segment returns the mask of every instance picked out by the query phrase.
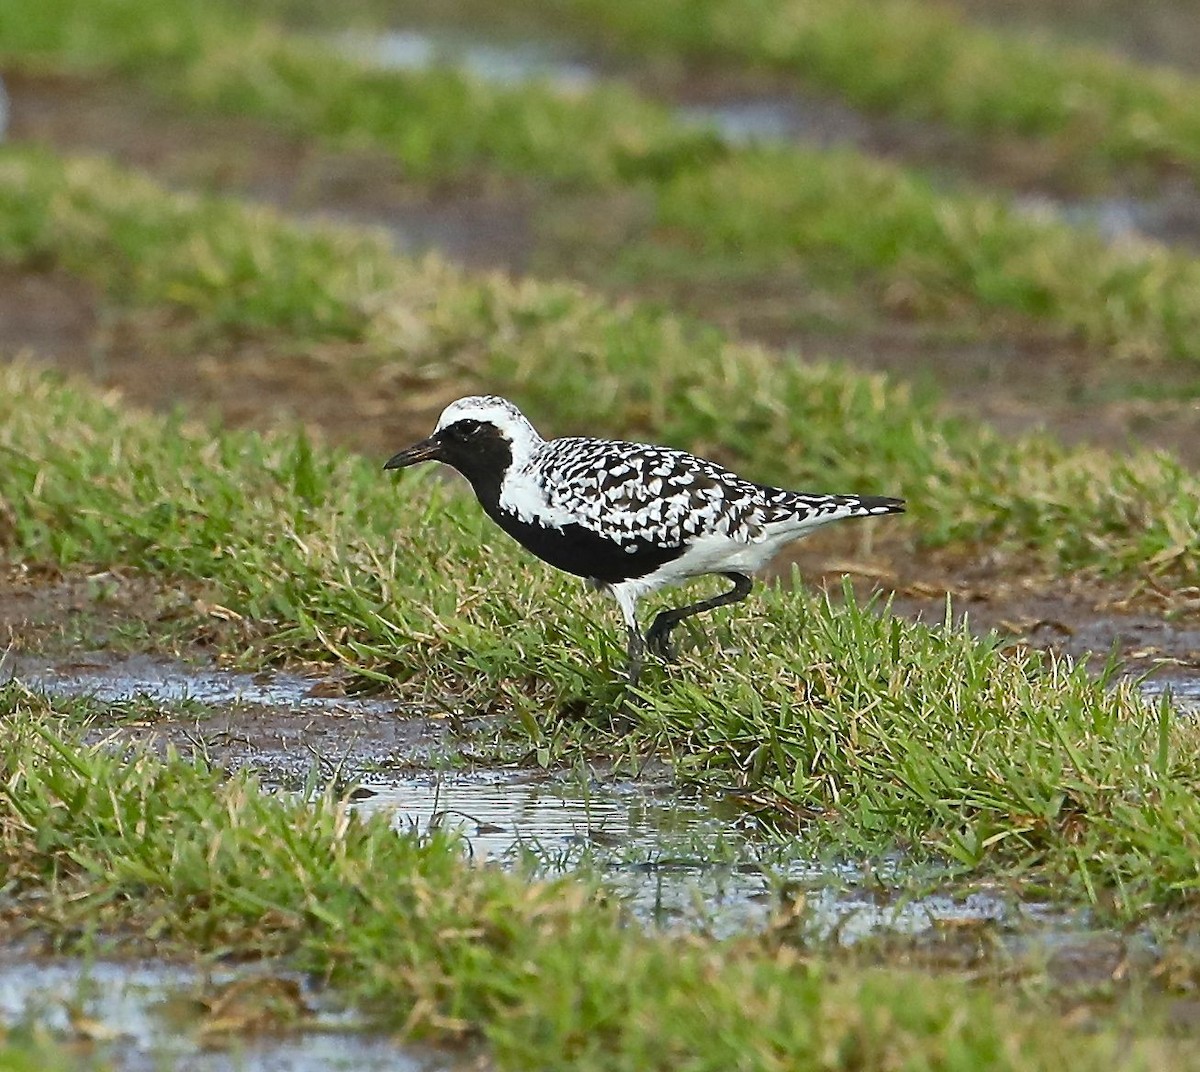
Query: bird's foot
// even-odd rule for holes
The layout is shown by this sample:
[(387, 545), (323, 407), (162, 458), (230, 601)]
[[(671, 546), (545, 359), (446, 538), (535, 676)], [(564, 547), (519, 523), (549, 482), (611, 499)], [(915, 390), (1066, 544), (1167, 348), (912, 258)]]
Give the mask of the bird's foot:
[(646, 638), (646, 645), (648, 650), (668, 663), (677, 663), (678, 654), (676, 646), (670, 639), (670, 635), (675, 623), (656, 620), (648, 632)]

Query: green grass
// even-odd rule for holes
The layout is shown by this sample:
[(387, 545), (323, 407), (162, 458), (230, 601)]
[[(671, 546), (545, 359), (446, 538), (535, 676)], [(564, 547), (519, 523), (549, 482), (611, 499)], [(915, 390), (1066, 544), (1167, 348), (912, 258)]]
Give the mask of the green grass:
[(964, 628), (914, 625), (861, 606), (849, 595), (836, 605), (802, 590), (767, 589), (739, 614), (709, 623), (714, 631), (678, 671), (650, 673), (640, 697), (628, 698), (621, 683), (622, 643), (611, 606), (604, 629), (594, 624), (602, 612), (579, 583), (531, 563), (494, 531), (469, 495), (428, 478), (390, 480), (375, 463), (314, 448), (303, 439), (222, 432), (124, 412), (93, 395), (10, 365), (0, 375), (0, 496), (5, 503), (5, 554), (28, 565), (135, 570), (190, 589), (249, 620), (233, 650), (257, 640), (259, 659), (331, 658), (416, 696), (481, 695), (509, 712), (512, 731), (553, 762), (579, 752), (643, 749), (670, 755), (687, 777), (757, 788), (815, 815), (812, 842), (867, 853), (907, 843), (916, 854), (944, 854), (969, 871), (1011, 870), (1063, 880), (1062, 893), (1130, 918), (1162, 905), (1191, 905), (1200, 873), (1194, 844), (1200, 833), (1200, 768), (1194, 735), (1157, 710), (1063, 662), (974, 640)]
[(451, 181), (535, 181), (559, 195), (590, 189), (634, 197), (644, 205), (634, 247), (673, 250), (675, 259), (651, 258), (658, 270), (699, 258), (719, 266), (809, 266), (823, 279), (866, 287), (885, 305), (901, 293), (903, 306), (923, 316), (977, 321), (980, 315), (1018, 314), (1118, 356), (1198, 358), (1200, 350), (1200, 267), (1194, 259), (1153, 246), (1108, 247), (1090, 233), (1016, 214), (1000, 199), (972, 191), (946, 192), (908, 171), (849, 152), (724, 148), (713, 136), (682, 127), (661, 107), (615, 87), (564, 98), (541, 86), (506, 88), (484, 85), (449, 71), (404, 75), (362, 71), (319, 44), (181, 0), (139, 5), (137, 20), (119, 0), (33, 4), (18, 0), (0, 14), (0, 53), (26, 65), (66, 64), (116, 70), (205, 112), (248, 115), (349, 148), (370, 148), (394, 156), (415, 183), (433, 187)]
[(1052, 1016), (1017, 1003), (1001, 1004), (978, 989), (895, 970), (848, 969), (761, 938), (721, 943), (643, 934), (578, 884), (527, 884), (490, 868), (470, 866), (447, 838), (399, 836), (381, 821), (362, 822), (332, 795), (305, 799), (264, 795), (245, 774), (228, 779), (182, 758), (87, 748), (53, 719), (43, 702), (11, 685), (0, 692), (0, 859), (8, 891), (41, 926), (69, 934), (85, 919), (89, 931), (130, 925), (167, 943), (239, 956), (280, 956), (334, 984), (390, 1025), (431, 1040), (481, 1037), (500, 1068), (661, 1069), (969, 1069), (1134, 1068), (1150, 1065), (1156, 1044), (1063, 1029)]
[(202, 331), (236, 337), (254, 331), (278, 350), (308, 352), (322, 343), (338, 344), (341, 367), (377, 380), (379, 392), (402, 410), (410, 391), (490, 389), (513, 396), (547, 432), (591, 432), (664, 440), (717, 456), (759, 478), (794, 487), (899, 494), (909, 498), (920, 539), (929, 546), (982, 541), (1062, 569), (1189, 586), (1200, 578), (1200, 493), (1195, 476), (1165, 456), (1069, 451), (1040, 436), (1008, 442), (984, 428), (939, 417), (934, 407), (884, 380), (728, 343), (719, 334), (633, 304), (613, 309), (585, 291), (569, 286), (466, 277), (434, 263), (415, 264), (389, 255), (382, 243), (331, 228), (311, 232), (231, 202), (166, 193), (144, 178), (92, 161), (67, 162), (11, 150), (0, 156), (0, 262), (62, 267), (97, 281), (112, 301), (182, 309), (198, 319)]

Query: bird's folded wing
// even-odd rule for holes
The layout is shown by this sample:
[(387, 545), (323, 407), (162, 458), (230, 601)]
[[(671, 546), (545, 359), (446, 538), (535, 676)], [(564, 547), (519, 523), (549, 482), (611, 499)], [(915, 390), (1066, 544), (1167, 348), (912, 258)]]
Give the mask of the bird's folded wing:
[(635, 540), (676, 547), (698, 536), (713, 532), (750, 540), (768, 517), (763, 516), (764, 507), (771, 512), (760, 489), (721, 467), (681, 451), (654, 446), (600, 441), (577, 442), (573, 447), (545, 460), (546, 498), (551, 505), (572, 511), (582, 526), (620, 542)]

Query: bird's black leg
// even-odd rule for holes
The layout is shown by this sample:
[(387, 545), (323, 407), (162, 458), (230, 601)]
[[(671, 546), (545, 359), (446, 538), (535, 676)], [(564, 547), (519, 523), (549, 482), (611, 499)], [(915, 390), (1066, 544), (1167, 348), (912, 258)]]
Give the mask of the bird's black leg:
[(629, 626), (628, 631), (628, 683), (629, 687), (635, 687), (638, 683), (643, 663), (643, 658), (646, 645), (645, 639), (640, 631), (634, 626)]
[(675, 653), (669, 639), (671, 630), (683, 619), (715, 608), (744, 600), (751, 593), (752, 581), (748, 576), (738, 573), (729, 572), (721, 574), (733, 582), (732, 588), (713, 597), (681, 608), (663, 611), (658, 614), (646, 635), (646, 645), (650, 651), (669, 661), (674, 661)]

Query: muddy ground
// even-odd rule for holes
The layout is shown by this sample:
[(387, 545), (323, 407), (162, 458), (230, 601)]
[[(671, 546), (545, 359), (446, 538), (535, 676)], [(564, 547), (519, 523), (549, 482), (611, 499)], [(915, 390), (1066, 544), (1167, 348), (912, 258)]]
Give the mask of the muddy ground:
[(951, 4), (968, 16), (996, 26), (1084, 42), (1127, 55), (1141, 61), (1194, 71), (1200, 69), (1200, 20), (1193, 0), (1054, 0), (1053, 4), (1042, 0), (951, 0)]

